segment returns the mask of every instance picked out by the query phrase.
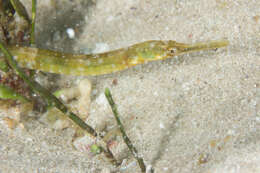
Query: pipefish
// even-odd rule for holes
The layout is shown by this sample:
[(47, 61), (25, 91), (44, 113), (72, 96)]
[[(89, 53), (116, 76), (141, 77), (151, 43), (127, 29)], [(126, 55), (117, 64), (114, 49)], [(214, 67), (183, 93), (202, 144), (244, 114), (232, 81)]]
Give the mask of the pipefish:
[(26, 68), (48, 72), (61, 74), (74, 75), (98, 75), (107, 74), (123, 70), (136, 65), (145, 63), (151, 61), (162, 60), (183, 54), (197, 51), (213, 49), (224, 47), (228, 45), (228, 41), (224, 40), (205, 42), (190, 44), (179, 43), (171, 40), (165, 41), (153, 40), (148, 41), (132, 45), (132, 46), (111, 51), (103, 53), (95, 54), (78, 54), (64, 53), (55, 51), (36, 48), (28, 47), (9, 46), (8, 48), (11, 53), (20, 66)]

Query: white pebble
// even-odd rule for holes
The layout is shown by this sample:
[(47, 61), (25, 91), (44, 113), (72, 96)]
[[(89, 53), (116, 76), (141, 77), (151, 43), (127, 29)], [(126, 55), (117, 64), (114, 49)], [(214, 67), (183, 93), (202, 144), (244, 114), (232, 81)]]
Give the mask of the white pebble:
[(70, 28), (69, 27), (66, 31), (68, 35), (69, 38), (73, 39), (75, 37), (75, 33), (74, 29)]
[(161, 122), (160, 121), (159, 127), (162, 129), (166, 128), (165, 127), (163, 123)]
[(152, 165), (147, 165), (146, 172), (147, 173), (152, 173), (153, 167), (152, 169)]

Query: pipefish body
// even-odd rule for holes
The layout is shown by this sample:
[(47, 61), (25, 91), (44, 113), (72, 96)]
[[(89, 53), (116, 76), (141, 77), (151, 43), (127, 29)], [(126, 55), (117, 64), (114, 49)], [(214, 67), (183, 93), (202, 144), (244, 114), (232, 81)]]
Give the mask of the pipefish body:
[(9, 46), (8, 48), (11, 53), (20, 66), (26, 68), (48, 72), (61, 74), (74, 75), (96, 75), (107, 74), (123, 70), (136, 65), (151, 61), (167, 59), (179, 55), (192, 52), (204, 50), (215, 49), (222, 47), (228, 46), (228, 40), (223, 40), (206, 42), (191, 44), (187, 44), (179, 43), (170, 40), (166, 41), (152, 40), (132, 45), (132, 46), (98, 54), (75, 54), (58, 52), (50, 50), (46, 50), (37, 48), (25, 47)]

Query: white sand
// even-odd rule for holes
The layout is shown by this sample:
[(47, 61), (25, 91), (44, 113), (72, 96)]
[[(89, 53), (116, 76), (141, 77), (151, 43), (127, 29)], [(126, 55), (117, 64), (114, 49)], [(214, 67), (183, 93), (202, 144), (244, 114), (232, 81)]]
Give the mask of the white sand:
[[(260, 172), (260, 47), (260, 1), (254, 0), (250, 1), (242, 0), (231, 1), (227, 0), (181, 0), (127, 0), (123, 1), (115, 0), (98, 0), (94, 3), (80, 3), (80, 0), (71, 3), (62, 1), (56, 4), (57, 12), (51, 3), (56, 1), (39, 2), (38, 15), (38, 46), (69, 52), (76, 51), (83, 51), (88, 52), (95, 49), (96, 44), (103, 45), (111, 50), (116, 48), (125, 47), (134, 43), (155, 39), (166, 40), (171, 39), (179, 42), (188, 43), (226, 38), (231, 42), (229, 47), (215, 51), (209, 51), (180, 56), (176, 59), (151, 63), (113, 74), (88, 78), (92, 81), (94, 92), (92, 98), (90, 117), (87, 122), (97, 129), (107, 125), (111, 126), (115, 124), (111, 111), (102, 97), (105, 87), (109, 87), (117, 104), (128, 134), (147, 164), (152, 166), (157, 173), (189, 173), (214, 172), (255, 173)], [(68, 129), (61, 131), (52, 129), (36, 120), (25, 123), (26, 130), (22, 131), (18, 128), (14, 130), (7, 129), (1, 122), (0, 131), (0, 172), (86, 172), (90, 173), (107, 172), (120, 172), (107, 162), (100, 159), (75, 150), (71, 147), (72, 130)], [(126, 147), (122, 143), (117, 152), (118, 156), (127, 155), (125, 169), (122, 165), (121, 172), (139, 172), (138, 166), (131, 163), (135, 161), (127, 151)], [(75, 39), (70, 39), (66, 34), (66, 28), (73, 28), (76, 34)], [(82, 77), (64, 77), (64, 82), (75, 79)], [(117, 85), (112, 84), (113, 79), (117, 79)]]

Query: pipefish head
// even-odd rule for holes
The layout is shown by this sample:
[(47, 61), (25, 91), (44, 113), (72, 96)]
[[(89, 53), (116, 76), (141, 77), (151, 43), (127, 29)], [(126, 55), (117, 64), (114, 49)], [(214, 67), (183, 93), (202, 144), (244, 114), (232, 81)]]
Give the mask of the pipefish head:
[(173, 56), (175, 56), (183, 52), (185, 45), (185, 44), (178, 43), (174, 41), (168, 40), (170, 41), (166, 41), (150, 40), (152, 41), (148, 41), (138, 44), (134, 45), (128, 48), (128, 51), (129, 63), (133, 65), (141, 63), (148, 61), (160, 60), (172, 57)]

